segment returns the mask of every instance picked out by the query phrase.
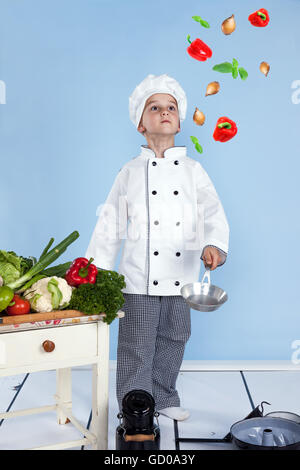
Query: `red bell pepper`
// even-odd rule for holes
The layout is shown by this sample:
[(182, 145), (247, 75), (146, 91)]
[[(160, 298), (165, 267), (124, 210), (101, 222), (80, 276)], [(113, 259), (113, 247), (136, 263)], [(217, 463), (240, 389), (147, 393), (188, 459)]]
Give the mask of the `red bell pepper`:
[(88, 259), (83, 257), (75, 259), (65, 274), (65, 278), (69, 285), (75, 287), (79, 285), (88, 283), (95, 284), (98, 271), (96, 266), (92, 264), (93, 258)]
[(248, 19), (253, 26), (260, 27), (266, 27), (269, 22), (269, 15), (267, 10), (263, 8), (249, 15)]
[(11, 302), (7, 308), (6, 309), (7, 314), (10, 315), (20, 315), (27, 314), (30, 312), (31, 306), (29, 301), (23, 298), (17, 294), (15, 294)]
[(224, 116), (218, 119), (215, 130), (214, 129), (213, 137), (216, 141), (225, 142), (229, 140), (235, 136), (237, 132), (237, 127), (235, 122)]
[(187, 49), (187, 51), (189, 55), (197, 60), (201, 61), (205, 61), (206, 60), (212, 56), (212, 51), (202, 40), (198, 38), (191, 42), (189, 38), (191, 37), (188, 34), (187, 38), (190, 44), (190, 45)]

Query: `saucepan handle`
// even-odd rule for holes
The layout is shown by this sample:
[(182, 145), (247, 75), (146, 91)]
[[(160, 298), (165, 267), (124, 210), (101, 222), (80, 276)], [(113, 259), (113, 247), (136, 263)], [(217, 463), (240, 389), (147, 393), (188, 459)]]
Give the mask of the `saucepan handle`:
[(201, 284), (204, 283), (205, 278), (207, 278), (208, 282), (209, 285), (210, 283), (210, 268), (208, 267), (206, 267), (206, 270), (201, 281)]

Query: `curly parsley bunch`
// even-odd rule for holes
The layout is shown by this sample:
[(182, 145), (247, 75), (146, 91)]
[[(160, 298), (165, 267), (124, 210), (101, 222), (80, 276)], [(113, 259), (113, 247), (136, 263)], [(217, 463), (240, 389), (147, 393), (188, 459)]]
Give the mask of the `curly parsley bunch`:
[(107, 315), (102, 320), (109, 324), (117, 317), (117, 312), (123, 305), (125, 300), (121, 289), (127, 286), (123, 276), (114, 271), (104, 270), (98, 270), (96, 281), (94, 284), (82, 284), (73, 290), (71, 300), (68, 309), (73, 309), (78, 310), (89, 315), (95, 314), (104, 313)]

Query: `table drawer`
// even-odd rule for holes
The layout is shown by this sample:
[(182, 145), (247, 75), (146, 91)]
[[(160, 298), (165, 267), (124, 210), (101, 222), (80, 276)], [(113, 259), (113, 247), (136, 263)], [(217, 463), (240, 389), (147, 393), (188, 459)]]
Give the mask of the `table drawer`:
[(5, 367), (20, 366), (29, 364), (44, 363), (48, 361), (56, 361), (84, 357), (97, 356), (97, 323), (57, 327), (9, 333), (5, 333), (0, 335), (1, 356), (0, 367)]

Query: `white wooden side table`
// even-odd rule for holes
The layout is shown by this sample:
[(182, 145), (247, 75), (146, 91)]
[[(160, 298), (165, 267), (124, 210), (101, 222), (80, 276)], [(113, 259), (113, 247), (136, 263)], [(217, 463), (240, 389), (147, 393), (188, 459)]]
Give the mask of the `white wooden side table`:
[[(77, 428), (83, 435), (81, 439), (55, 444), (31, 448), (37, 450), (65, 449), (83, 445), (92, 445), (92, 449), (97, 450), (107, 449), (108, 426), (108, 388), (109, 366), (109, 325), (103, 322), (99, 314), (84, 320), (72, 318), (67, 322), (53, 321), (19, 325), (10, 331), (6, 331), (0, 324), (0, 377), (56, 369), (56, 394), (52, 405), (28, 409), (0, 413), (0, 419), (27, 415), (55, 410), (58, 423), (65, 424), (69, 422)], [(89, 431), (72, 415), (71, 367), (92, 365), (92, 418)]]

